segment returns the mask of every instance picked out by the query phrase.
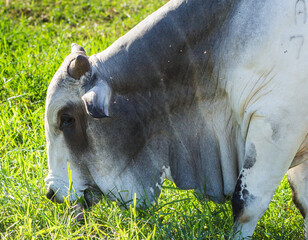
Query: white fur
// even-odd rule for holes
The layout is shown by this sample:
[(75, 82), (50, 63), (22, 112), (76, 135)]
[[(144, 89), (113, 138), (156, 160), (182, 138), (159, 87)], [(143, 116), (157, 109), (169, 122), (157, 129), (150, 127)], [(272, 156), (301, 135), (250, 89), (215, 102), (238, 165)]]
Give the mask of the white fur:
[[(45, 182), (48, 189), (50, 188), (56, 193), (55, 197), (58, 202), (62, 202), (68, 195), (72, 202), (82, 195), (84, 190), (87, 188), (85, 184), (80, 176), (78, 169), (74, 165), (69, 163), (70, 157), (71, 157), (67, 147), (66, 147), (64, 142), (63, 135), (59, 135), (59, 136), (50, 141), (47, 137), (47, 145), (48, 165), (49, 171), (48, 175), (45, 179)], [(70, 190), (69, 173), (69, 169), (71, 173), (71, 188)]]
[[(297, 1), (276, 1), (267, 1), (260, 15), (260, 32), (256, 29), (257, 40), (253, 39), (247, 45), (246, 49), (237, 60), (232, 63), (226, 73), (226, 88), (235, 119), (241, 127), (241, 134), (245, 143), (247, 153), (249, 144), (254, 144), (256, 149), (256, 162), (252, 168), (242, 170), (242, 187), (246, 185), (248, 192), (256, 199), (245, 210), (235, 230), (242, 231), (241, 237), (251, 236), (258, 221), (268, 206), (276, 188), (285, 174), (301, 145), (305, 140), (308, 128), (308, 26), (303, 20), (297, 21), (294, 9)], [(244, 1), (239, 12), (245, 12), (250, 5)], [(275, 140), (273, 125), (278, 125), (279, 135)], [(234, 33), (242, 20), (234, 19)]]

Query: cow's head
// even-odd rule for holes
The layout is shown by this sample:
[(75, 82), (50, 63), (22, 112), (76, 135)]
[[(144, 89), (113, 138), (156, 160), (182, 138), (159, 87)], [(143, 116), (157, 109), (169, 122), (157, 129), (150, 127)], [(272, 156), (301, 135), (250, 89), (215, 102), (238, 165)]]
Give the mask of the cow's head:
[(160, 191), (162, 169), (163, 165), (156, 161), (154, 156), (147, 153), (151, 150), (147, 141), (143, 121), (137, 113), (136, 102), (130, 101), (125, 97), (113, 92), (109, 84), (101, 77), (103, 69), (99, 69), (91, 63), (83, 48), (73, 43), (71, 53), (65, 60), (51, 81), (47, 94), (45, 118), (49, 173), (45, 181), (48, 189), (47, 197), (54, 199), (58, 202), (62, 202), (65, 196), (70, 195), (70, 201), (80, 197), (88, 187), (97, 187), (104, 193), (112, 197), (121, 198), (126, 201), (133, 199), (135, 192), (138, 198), (145, 197), (151, 201)]

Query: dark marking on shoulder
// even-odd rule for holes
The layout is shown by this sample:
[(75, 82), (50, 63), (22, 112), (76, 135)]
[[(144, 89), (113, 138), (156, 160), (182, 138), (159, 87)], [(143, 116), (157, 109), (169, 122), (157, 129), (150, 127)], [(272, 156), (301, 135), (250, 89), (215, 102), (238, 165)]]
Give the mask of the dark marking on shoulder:
[(241, 173), (238, 179), (236, 184), (234, 193), (232, 199), (232, 210), (233, 208), (234, 221), (236, 221), (238, 216), (240, 216), (244, 207), (244, 202), (242, 198), (241, 200), (241, 194), (242, 186), (241, 188), (243, 175)]
[(280, 133), (278, 124), (276, 123), (271, 122), (272, 134), (272, 140), (273, 140), (275, 141), (279, 139), (280, 135), (279, 133)]
[(243, 187), (243, 176), (244, 175), (240, 174), (238, 179), (232, 199), (232, 208), (235, 222), (240, 220), (242, 222), (249, 220), (247, 217), (243, 217), (244, 210), (247, 205), (256, 198), (252, 194), (251, 195), (247, 189), (247, 185), (245, 183)]
[(257, 155), (255, 145), (252, 143), (251, 143), (248, 149), (246, 154), (245, 155), (244, 165), (243, 168), (248, 169), (250, 169), (255, 164)]

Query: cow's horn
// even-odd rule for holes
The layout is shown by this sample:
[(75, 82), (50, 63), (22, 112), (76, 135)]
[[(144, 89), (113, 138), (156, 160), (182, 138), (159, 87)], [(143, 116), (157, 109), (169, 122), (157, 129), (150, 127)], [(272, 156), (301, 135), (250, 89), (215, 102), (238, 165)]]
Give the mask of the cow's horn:
[(69, 75), (75, 79), (80, 79), (84, 74), (90, 70), (90, 64), (88, 59), (87, 56), (82, 55), (78, 55), (69, 65), (68, 70)]
[(72, 43), (71, 46), (71, 53), (80, 52), (84, 52), (82, 53), (86, 54), (86, 52), (83, 47), (82, 47), (75, 43)]

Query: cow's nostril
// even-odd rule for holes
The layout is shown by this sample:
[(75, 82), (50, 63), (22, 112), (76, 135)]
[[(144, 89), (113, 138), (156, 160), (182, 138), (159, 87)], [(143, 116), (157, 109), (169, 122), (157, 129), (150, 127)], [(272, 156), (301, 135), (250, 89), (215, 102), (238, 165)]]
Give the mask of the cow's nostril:
[(55, 192), (51, 189), (49, 189), (46, 195), (46, 196), (49, 200), (54, 201), (55, 196)]

